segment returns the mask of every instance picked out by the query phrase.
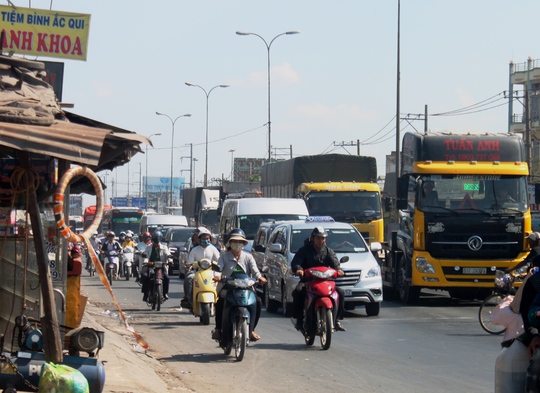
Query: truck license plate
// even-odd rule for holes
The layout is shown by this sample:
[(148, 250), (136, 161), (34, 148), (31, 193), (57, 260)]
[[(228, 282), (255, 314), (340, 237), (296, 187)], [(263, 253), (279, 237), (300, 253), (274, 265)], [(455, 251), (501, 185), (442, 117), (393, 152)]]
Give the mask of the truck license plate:
[(352, 296), (352, 290), (350, 289), (346, 289), (344, 290), (345, 296)]
[(487, 268), (463, 268), (463, 274), (480, 274), (484, 275), (487, 274)]

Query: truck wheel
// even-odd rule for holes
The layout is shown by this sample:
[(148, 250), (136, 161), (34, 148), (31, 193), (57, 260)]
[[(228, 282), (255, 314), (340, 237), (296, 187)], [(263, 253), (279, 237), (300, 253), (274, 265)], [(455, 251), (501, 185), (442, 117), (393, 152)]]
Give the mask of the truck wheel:
[(398, 274), (397, 281), (397, 288), (399, 295), (400, 301), (404, 304), (413, 304), (417, 302), (419, 297), (420, 289), (419, 287), (414, 287), (407, 279), (406, 266), (408, 262), (403, 256), (399, 262)]
[(374, 302), (365, 305), (366, 313), (369, 316), (378, 316), (380, 312), (381, 305), (382, 304), (378, 302)]

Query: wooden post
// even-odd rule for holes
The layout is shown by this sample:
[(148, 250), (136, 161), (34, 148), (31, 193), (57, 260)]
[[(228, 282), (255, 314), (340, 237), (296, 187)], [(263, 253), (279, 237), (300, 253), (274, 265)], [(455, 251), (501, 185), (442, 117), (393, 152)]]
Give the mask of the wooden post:
[[(43, 229), (36, 192), (28, 192), (28, 213), (30, 214), (38, 271), (43, 303), (44, 315), (41, 320), (41, 325), (43, 332), (45, 358), (47, 362), (58, 364), (63, 362), (62, 344), (52, 282), (48, 261), (48, 255), (46, 251), (44, 239), (45, 235)], [(22, 162), (25, 167), (30, 168), (31, 165), (27, 153), (21, 153)]]

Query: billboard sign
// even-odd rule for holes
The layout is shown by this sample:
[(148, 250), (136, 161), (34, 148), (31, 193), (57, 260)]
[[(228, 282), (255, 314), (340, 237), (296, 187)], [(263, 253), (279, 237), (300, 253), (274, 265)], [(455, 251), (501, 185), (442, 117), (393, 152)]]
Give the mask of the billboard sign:
[(86, 61), (87, 55), (90, 21), (91, 14), (84, 14), (42, 9), (4, 6), (0, 6), (0, 19), (2, 23), (2, 33), (4, 34), (3, 51), (19, 54), (51, 57)]
[[(144, 177), (143, 184), (147, 184), (148, 190), (149, 193), (170, 192), (170, 177)], [(175, 177), (173, 180), (173, 192), (178, 195), (185, 186), (185, 178), (181, 178)], [(148, 181), (148, 183), (145, 182)]]
[(249, 182), (254, 175), (258, 175), (260, 178), (262, 171), (262, 167), (266, 162), (266, 160), (261, 158), (242, 158), (234, 157), (234, 174), (233, 181), (245, 181)]

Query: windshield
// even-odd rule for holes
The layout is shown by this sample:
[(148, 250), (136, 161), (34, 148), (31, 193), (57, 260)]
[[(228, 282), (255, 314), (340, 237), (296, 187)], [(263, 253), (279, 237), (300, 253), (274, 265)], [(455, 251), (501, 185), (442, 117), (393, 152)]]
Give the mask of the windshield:
[(366, 191), (364, 192), (355, 191), (353, 192), (315, 192), (309, 193), (306, 203), (311, 216), (330, 216), (337, 220), (341, 220), (345, 217), (367, 218), (371, 220), (381, 218), (381, 210), (379, 193)]
[(240, 216), (239, 219), (238, 225), (244, 232), (247, 240), (253, 240), (259, 227), (260, 223), (273, 220), (278, 221), (303, 220), (305, 221), (308, 217), (306, 215), (290, 214), (269, 214), (265, 215), (248, 215)]
[[(368, 250), (366, 243), (359, 233), (353, 229), (343, 228), (337, 229), (325, 228), (328, 235), (326, 243), (335, 253), (356, 253), (367, 252)], [(296, 253), (300, 247), (304, 246), (304, 241), (309, 237), (313, 229), (314, 228), (308, 228), (304, 229), (293, 229), (291, 237), (291, 246), (290, 253)]]
[(187, 228), (185, 229), (173, 229), (169, 239), (170, 242), (181, 242), (183, 243), (192, 236), (193, 232), (193, 228)]
[[(464, 175), (444, 176), (443, 175), (419, 178), (419, 185), (417, 189), (418, 206), (420, 210), (429, 211), (439, 211), (443, 209), (456, 210), (460, 212), (476, 212), (480, 211), (487, 212), (503, 211), (508, 212), (525, 212), (528, 208), (528, 201), (526, 177), (516, 176), (484, 175)], [(411, 188), (411, 194), (416, 192)]]

